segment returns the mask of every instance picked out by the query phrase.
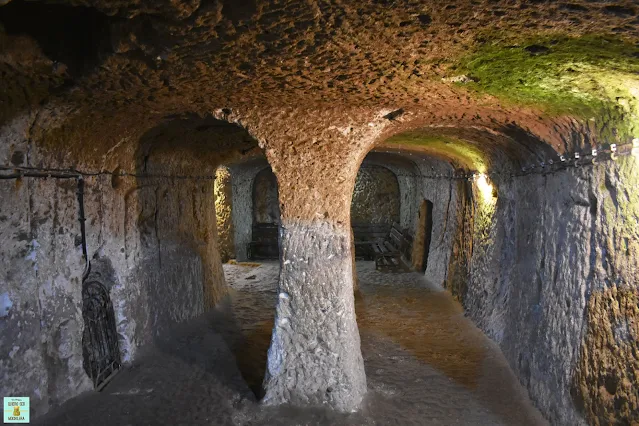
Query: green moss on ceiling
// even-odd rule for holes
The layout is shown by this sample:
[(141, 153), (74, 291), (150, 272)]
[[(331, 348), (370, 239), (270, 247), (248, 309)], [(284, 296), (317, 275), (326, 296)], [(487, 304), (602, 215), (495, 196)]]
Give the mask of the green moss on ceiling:
[(421, 151), (428, 152), (447, 159), (464, 168), (470, 170), (478, 171), (484, 173), (488, 169), (489, 161), (487, 155), (481, 151), (478, 147), (464, 140), (448, 136), (438, 136), (418, 131), (412, 131), (399, 134), (392, 137), (385, 141), (385, 144), (396, 145), (402, 145), (416, 147)]
[(595, 118), (597, 130), (603, 138), (623, 139), (639, 136), (639, 46), (615, 39), (596, 36), (586, 36), (579, 38), (553, 37), (548, 36), (507, 45), (503, 42), (485, 43), (473, 53), (460, 59), (451, 69), (457, 74), (467, 75), (472, 81), (463, 85), (477, 91), (487, 93), (509, 102), (538, 107), (552, 115), (562, 115), (567, 114), (586, 119)]

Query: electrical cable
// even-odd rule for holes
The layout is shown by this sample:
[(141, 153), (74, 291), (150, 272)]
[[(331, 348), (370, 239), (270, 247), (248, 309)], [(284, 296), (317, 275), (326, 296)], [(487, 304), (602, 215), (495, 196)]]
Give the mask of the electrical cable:
[[(639, 155), (639, 139), (634, 139), (631, 144), (626, 144), (619, 146), (611, 144), (605, 149), (593, 149), (588, 152), (577, 152), (561, 155), (554, 160), (550, 159), (543, 160), (538, 163), (522, 167), (520, 173), (488, 172), (483, 174), (489, 177), (501, 177), (510, 178), (526, 176), (532, 174), (553, 174), (567, 169), (593, 165), (616, 160), (622, 156)], [(58, 168), (45, 168), (21, 166), (0, 166), (0, 175), (0, 179), (13, 179), (25, 177), (46, 178), (70, 178), (104, 176), (111, 176), (141, 178), (156, 178), (190, 180), (215, 180), (215, 175), (181, 175), (138, 173), (120, 171), (116, 172), (104, 171), (86, 171), (70, 168), (66, 169)], [(475, 171), (471, 172), (465, 171), (461, 173), (457, 172), (426, 175), (422, 174), (396, 174), (397, 177), (417, 177), (434, 179), (438, 178), (462, 180), (475, 178), (480, 173)], [(397, 153), (404, 154), (407, 152), (400, 150), (387, 150), (377, 152)], [(12, 172), (3, 174), (2, 172)]]
[(215, 180), (215, 176), (211, 175), (180, 175), (158, 174), (102, 171), (85, 171), (74, 169), (46, 168), (19, 166), (0, 166), (0, 172), (4, 171), (13, 173), (4, 174), (0, 173), (0, 179), (13, 179), (23, 177), (52, 178), (76, 178), (79, 176), (87, 177), (106, 176), (132, 177), (135, 178), (160, 178), (173, 179), (196, 180)]

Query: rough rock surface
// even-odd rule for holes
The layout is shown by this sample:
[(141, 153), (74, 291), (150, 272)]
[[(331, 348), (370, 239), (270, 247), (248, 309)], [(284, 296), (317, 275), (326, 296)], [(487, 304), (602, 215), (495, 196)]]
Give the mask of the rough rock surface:
[(386, 168), (392, 172), (396, 177), (399, 189), (399, 223), (402, 228), (413, 231), (415, 227), (415, 221), (419, 204), (419, 197), (418, 195), (422, 177), (410, 153), (397, 154), (385, 151), (377, 151), (375, 149), (367, 154), (362, 165), (376, 165)]
[(590, 422), (597, 425), (611, 424), (623, 419), (631, 424), (639, 422), (639, 392), (636, 387), (639, 373), (639, 359), (637, 355), (639, 351), (639, 293), (635, 287), (624, 285), (621, 287), (613, 286), (602, 291), (593, 292), (588, 303), (587, 331), (581, 350), (578, 372), (575, 378), (574, 396), (579, 407), (584, 409), (586, 415)]
[[(431, 116), (463, 115), (465, 107), (477, 108), (478, 104), (462, 90), (440, 80), (450, 76), (448, 61), (485, 42), (487, 36), (502, 38), (560, 33), (577, 36), (593, 32), (621, 34), (632, 41), (639, 40), (636, 5), (629, 0), (616, 3), (576, 1), (572, 3), (464, 2), (452, 5), (440, 0), (424, 2), (410, 1), (393, 8), (386, 2), (370, 1), (354, 4), (314, 1), (308, 4), (291, 1), (214, 2), (209, 4), (188, 0), (147, 3), (135, 0), (73, 0), (65, 3), (86, 6), (86, 14), (97, 14), (98, 25), (82, 29), (83, 35), (68, 30), (63, 34), (70, 39), (80, 36), (95, 37), (87, 49), (99, 67), (83, 69), (81, 52), (69, 53), (57, 46), (46, 45), (42, 37), (33, 37), (46, 47), (44, 54), (32, 39), (13, 31), (3, 34), (8, 58), (3, 81), (20, 81), (28, 89), (27, 96), (17, 90), (10, 105), (4, 107), (6, 116), (18, 107), (33, 105), (67, 81), (75, 82), (82, 90), (62, 95), (88, 107), (114, 111), (124, 106), (118, 113), (139, 116), (181, 110), (209, 111), (216, 108), (261, 106), (265, 111), (283, 105), (311, 104), (388, 105), (406, 106), (415, 104), (429, 107)], [(19, 0), (4, 6), (6, 14), (18, 15), (22, 6)], [(54, 12), (61, 18), (73, 12), (60, 6)], [(91, 93), (95, 87), (109, 87), (105, 93)], [(67, 73), (60, 70), (55, 61), (68, 65)], [(26, 56), (30, 61), (17, 60), (18, 55)], [(45, 7), (39, 1), (30, 8)], [(26, 39), (20, 47), (15, 41)]]
[(533, 399), (551, 422), (562, 424), (608, 424), (611, 420), (629, 423), (636, 420), (637, 389), (626, 384), (636, 377), (637, 359), (636, 310), (637, 290), (636, 248), (637, 228), (633, 225), (639, 217), (636, 194), (630, 189), (637, 183), (637, 159), (629, 157), (615, 163), (570, 170), (546, 176), (539, 175), (494, 182), (498, 189), (497, 199), (488, 203), (476, 199), (472, 256), (468, 271), (471, 277), (462, 299), (469, 316), (498, 343)]
[(328, 405), (341, 411), (350, 411), (359, 408), (366, 391), (366, 381), (355, 314), (350, 229), (346, 226), (338, 227), (329, 223), (309, 225), (287, 221), (282, 224), (281, 237), (281, 262), (282, 266), (278, 288), (278, 300), (272, 339), (268, 354), (267, 374), (264, 385), (266, 392), (264, 400), (268, 404), (289, 402), (295, 404)]
[(269, 167), (261, 171), (255, 176), (252, 189), (253, 203), (253, 219), (254, 223), (279, 223), (280, 218), (278, 194), (277, 183), (277, 179)]
[(223, 263), (227, 262), (230, 258), (235, 258), (234, 235), (234, 228), (232, 218), (232, 182), (231, 175), (228, 169), (222, 166), (217, 169), (216, 174), (216, 178), (214, 186), (216, 215), (218, 236), (218, 243), (221, 259)]
[(400, 197), (398, 179), (392, 171), (381, 166), (362, 166), (359, 171), (356, 179), (351, 206), (351, 220), (355, 223), (384, 223), (391, 224), (394, 222), (399, 222), (400, 216)]
[[(458, 213), (456, 209), (457, 203), (457, 193), (455, 181), (447, 178), (430, 177), (438, 174), (449, 175), (452, 171), (449, 165), (443, 162), (430, 159), (416, 160), (419, 173), (423, 177), (418, 188), (422, 190), (418, 195), (418, 202), (427, 200), (433, 203), (432, 220), (433, 225), (429, 250), (427, 267), (425, 273), (429, 280), (442, 286), (448, 279), (448, 266), (457, 261), (452, 252), (452, 240), (457, 231), (456, 217)], [(414, 233), (416, 241), (414, 245), (413, 258), (423, 260), (424, 253), (423, 244), (419, 244), (419, 238), (425, 229), (417, 229), (418, 221)], [(419, 269), (423, 265), (418, 261), (413, 261), (414, 266)]]
[(84, 266), (77, 240), (78, 233), (76, 189), (75, 180), (57, 181), (35, 181), (27, 179), (21, 182), (1, 181), (0, 230), (3, 248), (0, 258), (0, 293), (5, 295), (7, 314), (0, 318), (0, 391), (5, 395), (23, 395), (31, 397), (32, 416), (44, 413), (51, 406), (63, 402), (69, 397), (92, 387), (82, 367), (82, 354), (81, 339), (83, 327), (81, 285)]
[[(85, 177), (84, 200), (88, 256), (92, 262), (109, 262), (113, 269), (110, 297), (113, 303), (122, 361), (129, 362), (133, 360), (139, 347), (150, 342), (174, 324), (193, 317), (218, 300), (226, 291), (224, 279), (216, 243), (212, 179), (177, 181), (161, 177), (143, 178), (106, 175)], [(5, 294), (11, 305), (6, 315), (0, 318), (2, 350), (0, 354), (2, 393), (31, 396), (34, 417), (91, 387), (82, 366), (82, 274), (85, 267), (82, 255), (76, 178), (25, 178), (0, 181), (3, 201), (0, 207), (0, 230), (6, 249), (1, 251), (0, 294)], [(16, 152), (31, 152), (29, 161), (39, 162), (36, 150), (31, 150), (24, 133), (29, 128), (5, 127), (3, 138), (10, 143), (1, 146), (2, 157), (16, 156)], [(149, 173), (175, 172), (179, 167), (174, 157), (152, 150), (144, 163)], [(177, 156), (182, 161), (189, 156)]]

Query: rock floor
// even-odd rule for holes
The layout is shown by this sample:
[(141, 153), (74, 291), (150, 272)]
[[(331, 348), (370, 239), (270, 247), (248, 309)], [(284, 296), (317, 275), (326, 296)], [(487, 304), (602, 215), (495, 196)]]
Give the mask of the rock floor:
[(33, 422), (37, 425), (301, 425), (535, 425), (546, 424), (517, 381), (496, 344), (483, 335), (463, 314), (462, 308), (448, 293), (427, 282), (421, 275), (414, 273), (380, 273), (374, 270), (374, 262), (357, 262), (360, 289), (355, 300), (369, 391), (361, 410), (351, 414), (336, 413), (322, 408), (268, 407), (258, 404), (255, 394), (260, 395), (273, 319), (279, 264), (275, 262), (258, 265), (225, 265), (224, 270), (231, 289), (228, 297), (211, 312), (180, 326), (117, 375), (102, 392), (82, 394)]

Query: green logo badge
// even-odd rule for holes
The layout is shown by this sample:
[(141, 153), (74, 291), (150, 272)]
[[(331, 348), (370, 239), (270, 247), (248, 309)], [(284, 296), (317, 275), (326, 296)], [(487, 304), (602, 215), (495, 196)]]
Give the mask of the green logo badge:
[(4, 397), (3, 411), (4, 413), (4, 423), (29, 423), (30, 419), (29, 414), (29, 397)]

